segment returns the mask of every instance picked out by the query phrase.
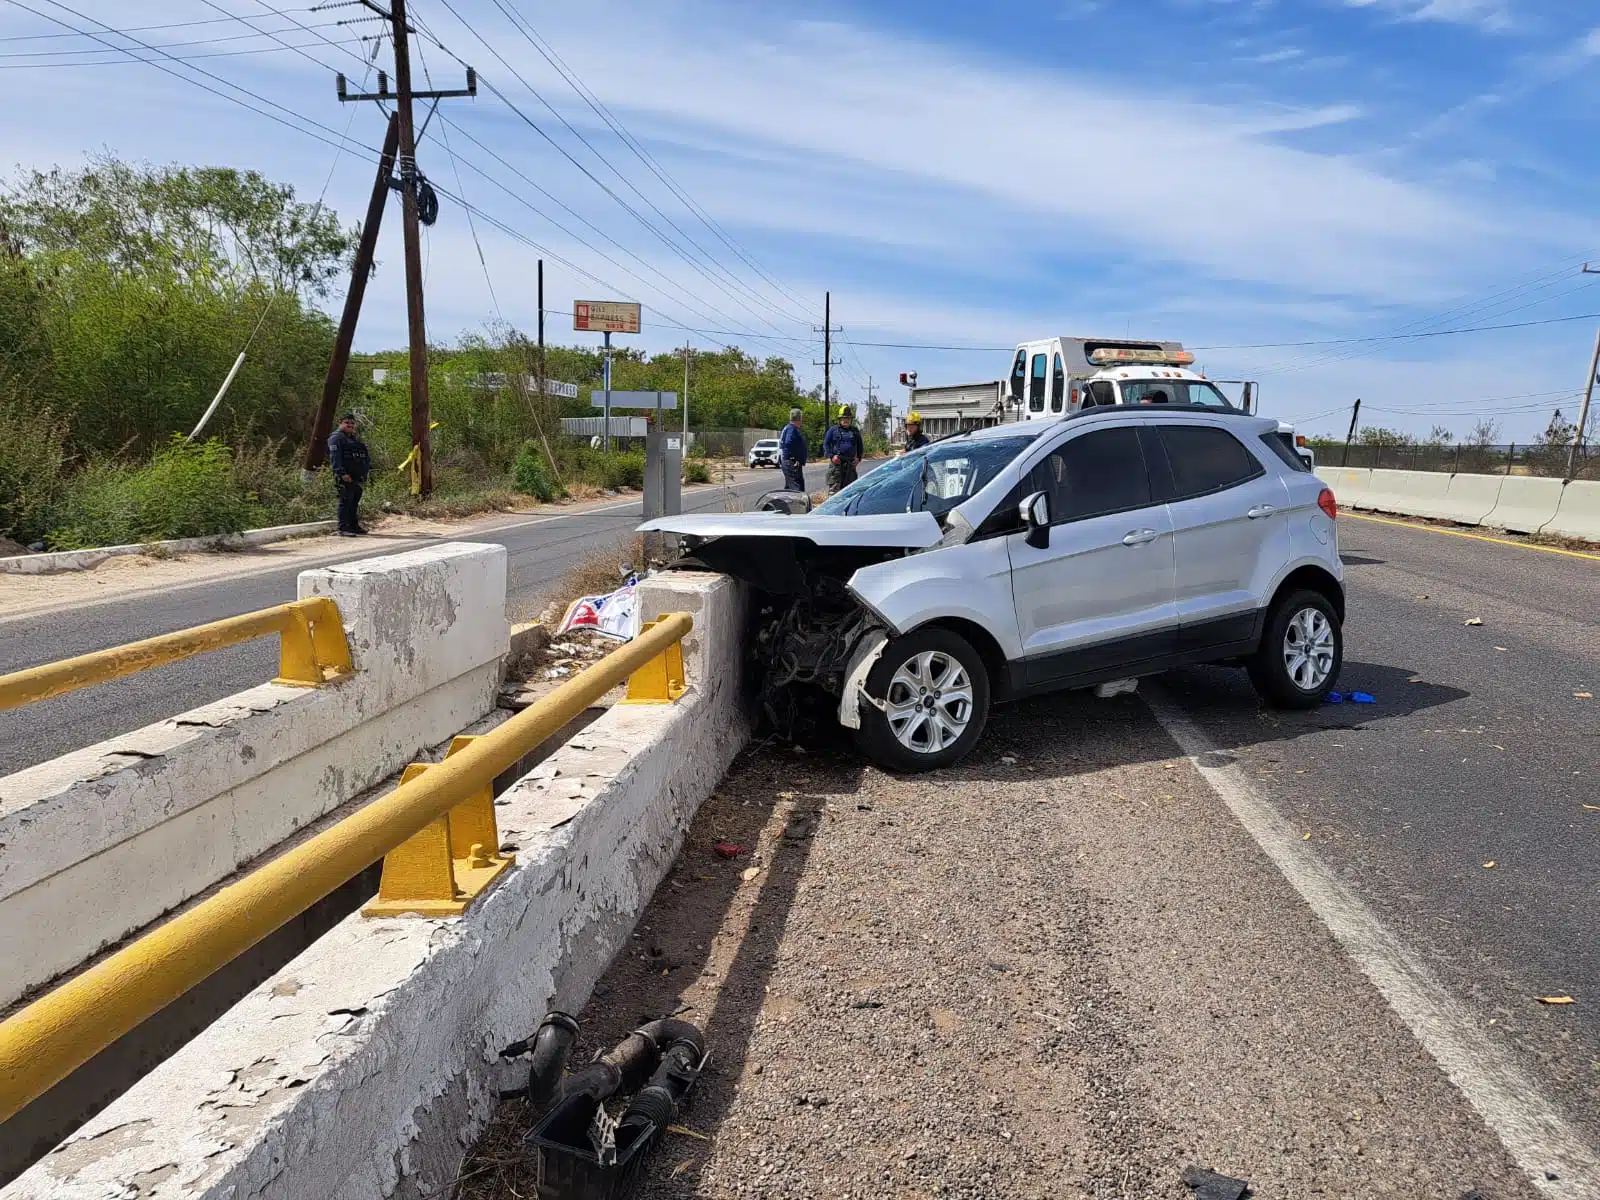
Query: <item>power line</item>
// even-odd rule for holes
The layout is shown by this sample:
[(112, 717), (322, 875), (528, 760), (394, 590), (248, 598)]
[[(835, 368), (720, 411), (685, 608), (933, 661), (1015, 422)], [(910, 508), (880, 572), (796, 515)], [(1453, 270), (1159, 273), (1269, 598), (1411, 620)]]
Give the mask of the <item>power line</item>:
[[(81, 59), (69, 61), (27, 62), (0, 62), (0, 70), (53, 69), (122, 65), (132, 62), (152, 62), (135, 54), (119, 58)], [(298, 50), (303, 48), (287, 43), (281, 45), (182, 55), (166, 55), (172, 62), (184, 63), (207, 59), (244, 56), (278, 52), (283, 49)]]
[(1338, 345), (1342, 346), (1425, 339), (1469, 333), (1515, 329), (1600, 318), (1600, 313), (1586, 313), (1521, 322), (1472, 326), (1412, 333), (1397, 333), (1351, 338), (1327, 339), (1293, 342), (1242, 344), (1222, 344), (1191, 347), (1196, 351), (1204, 351)]
[[(129, 27), (119, 32), (127, 33), (150, 32), (190, 28), (204, 25), (229, 23), (233, 20), (232, 16), (225, 18), (211, 18), (180, 22)], [(37, 40), (58, 39), (88, 35), (76, 32), (0, 36), (0, 42), (4, 43)], [(313, 11), (309, 9), (289, 11)]]
[[(706, 227), (738, 256), (751, 270), (783, 296), (804, 310), (805, 302), (796, 297), (768, 274), (679, 184), (565, 62), (549, 43), (543, 39), (512, 4), (510, 12), (499, 0), (495, 0), (497, 6), (511, 19), (513, 24), (591, 109)], [(808, 317), (792, 318), (805, 321)]]
[[(748, 300), (733, 291), (677, 243), (660, 230), (523, 111), (491, 81), (480, 78), (485, 87), (512, 110), (519, 118), (633, 218), (706, 280), (736, 303), (748, 309)], [(531, 94), (553, 113), (615, 174), (629, 187), (633, 186), (596, 150), (502, 54), (459, 13), (450, 0), (440, 0), (446, 8), (501, 64)], [(434, 44), (460, 61), (437, 37), (433, 37)], [(646, 198), (646, 202), (670, 225), (677, 227)], [(768, 320), (751, 311), (750, 315), (760, 320)]]
[[(253, 31), (249, 33), (237, 34), (164, 43), (153, 43), (153, 47), (159, 50), (178, 49), (196, 46), (208, 46), (269, 36), (266, 31)], [(97, 47), (66, 50), (18, 51), (0, 52), (0, 59), (37, 58), (90, 55), (103, 52)], [(325, 23), (311, 28), (326, 28), (335, 23)]]

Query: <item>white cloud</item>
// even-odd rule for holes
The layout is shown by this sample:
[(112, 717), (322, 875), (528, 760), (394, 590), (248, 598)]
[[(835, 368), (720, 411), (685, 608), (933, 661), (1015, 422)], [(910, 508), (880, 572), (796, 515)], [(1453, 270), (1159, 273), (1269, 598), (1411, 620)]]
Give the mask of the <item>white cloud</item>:
[(1346, 6), (1357, 8), (1375, 8), (1393, 12), (1402, 19), (1470, 25), (1492, 33), (1509, 32), (1522, 28), (1522, 23), (1504, 0), (1345, 0)]
[[(855, 174), (862, 184), (911, 182), (945, 206), (956, 244), (965, 230), (1047, 222), (1054, 230), (1038, 250), (1097, 250), (1183, 265), (1219, 277), (1370, 295), (1427, 290), (1441, 256), (1462, 239), (1493, 236), (1496, 224), (1452, 197), (1382, 173), (1348, 157), (1291, 148), (1273, 135), (1349, 120), (1357, 111), (1347, 105), (1297, 111), (1279, 106), (1222, 106), (1151, 92), (1146, 84), (1070, 71), (1030, 71), (847, 25), (812, 24), (740, 31), (690, 17), (693, 8), (660, 17), (632, 11), (601, 45), (574, 26), (551, 37), (607, 101), (666, 134), (674, 124), (691, 131), (714, 130), (731, 146), (776, 147), (825, 171)], [(737, 221), (740, 197), (736, 189), (713, 198), (719, 217)], [(893, 221), (893, 204), (875, 210), (863, 195), (861, 220)]]

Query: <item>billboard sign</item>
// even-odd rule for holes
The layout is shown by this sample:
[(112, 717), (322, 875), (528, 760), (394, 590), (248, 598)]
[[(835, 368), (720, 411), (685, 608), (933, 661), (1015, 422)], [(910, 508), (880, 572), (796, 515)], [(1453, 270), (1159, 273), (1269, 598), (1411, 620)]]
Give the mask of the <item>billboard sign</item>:
[(602, 301), (574, 301), (574, 329), (580, 331), (624, 333), (636, 334), (640, 332), (641, 307), (638, 303)]

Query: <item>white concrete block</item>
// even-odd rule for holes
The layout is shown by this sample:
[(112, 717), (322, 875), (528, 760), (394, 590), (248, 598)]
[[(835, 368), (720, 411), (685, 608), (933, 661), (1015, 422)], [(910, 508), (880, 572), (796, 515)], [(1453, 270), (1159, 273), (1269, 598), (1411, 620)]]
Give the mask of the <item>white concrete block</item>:
[(225, 877), (293, 832), (398, 768), (422, 747), (447, 737), (492, 709), (508, 637), (505, 615), (506, 551), (497, 545), (447, 544), (301, 574), (299, 594), (334, 596), (346, 624), (356, 674), (333, 686), (307, 690), (268, 684), (0, 779), (0, 1005), (8, 1003)]
[(496, 1103), (491, 1070), (500, 1047), (529, 1034), (548, 1008), (580, 1009), (673, 861), (694, 813), (748, 737), (747, 700), (740, 685), (745, 607), (742, 588), (725, 578), (678, 576), (640, 588), (645, 614), (689, 608), (696, 617), (696, 640), (686, 658), (691, 691), (675, 705), (615, 707), (504, 794), (496, 807), (503, 841), (518, 846), (519, 864), (462, 919), (345, 920), (2, 1192), (2, 1200), (99, 1200), (140, 1179), (140, 1200), (373, 1200), (443, 1194)]

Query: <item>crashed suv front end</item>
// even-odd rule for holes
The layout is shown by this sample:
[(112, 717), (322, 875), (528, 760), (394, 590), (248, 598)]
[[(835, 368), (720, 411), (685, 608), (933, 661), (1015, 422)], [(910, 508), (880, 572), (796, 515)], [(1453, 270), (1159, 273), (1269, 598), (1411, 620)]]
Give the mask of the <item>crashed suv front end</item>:
[(968, 510), (993, 508), (1016, 481), (1015, 461), (1042, 430), (1013, 426), (1001, 437), (990, 431), (944, 440), (875, 468), (813, 512), (801, 515), (766, 513), (686, 515), (649, 521), (642, 529), (677, 534), (683, 551), (682, 565), (725, 573), (751, 585), (759, 608), (753, 652), (764, 714), (779, 734), (794, 737), (829, 709), (829, 720), (856, 730), (867, 671), (889, 638), (916, 626), (931, 606), (986, 629), (1000, 614), (1011, 612), (1010, 586), (1002, 539), (993, 539), (994, 569), (978, 580), (953, 564), (942, 570), (934, 550), (968, 543), (976, 532)]

